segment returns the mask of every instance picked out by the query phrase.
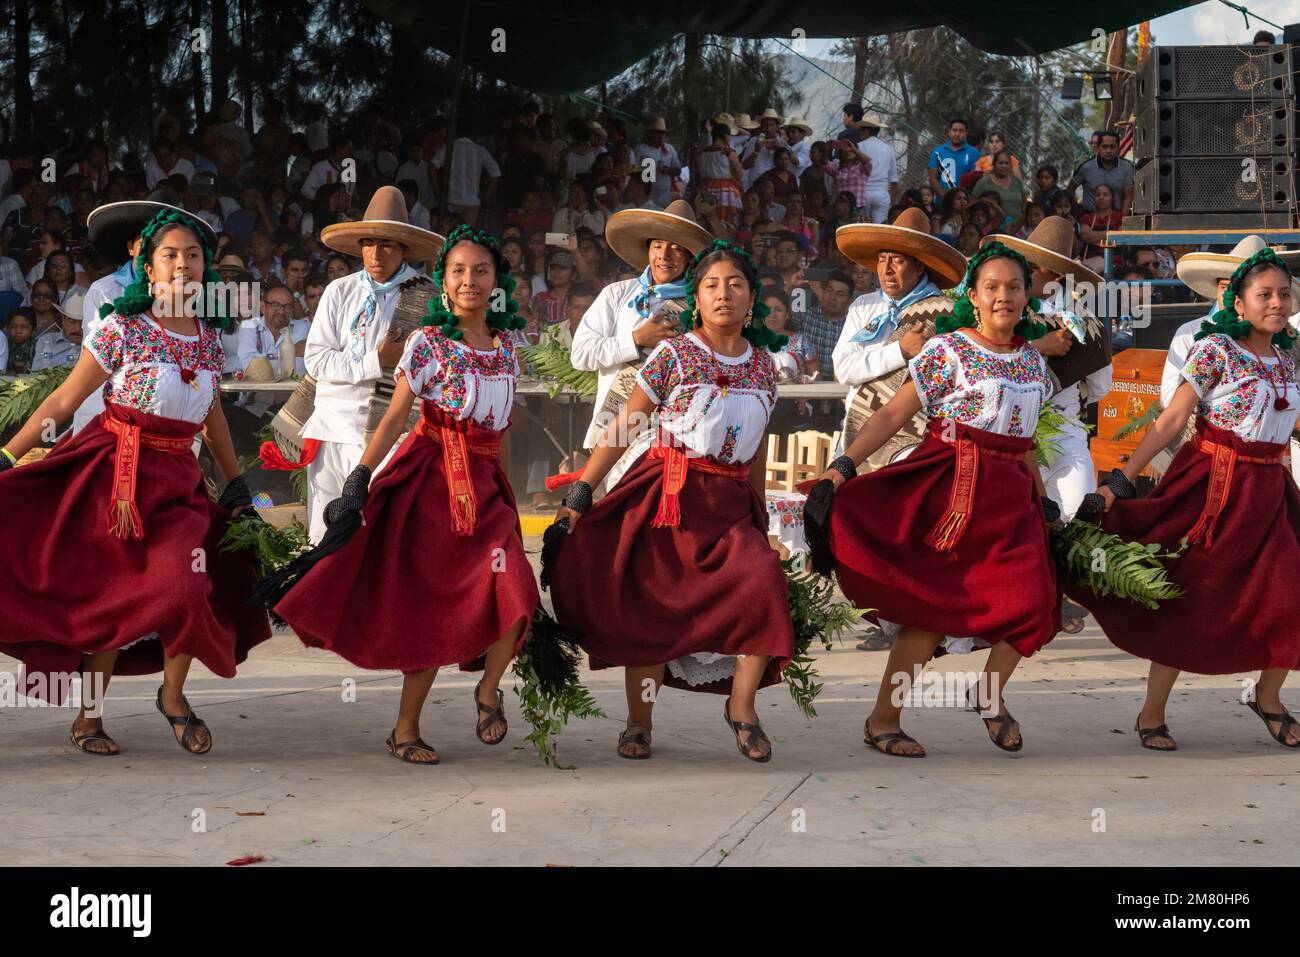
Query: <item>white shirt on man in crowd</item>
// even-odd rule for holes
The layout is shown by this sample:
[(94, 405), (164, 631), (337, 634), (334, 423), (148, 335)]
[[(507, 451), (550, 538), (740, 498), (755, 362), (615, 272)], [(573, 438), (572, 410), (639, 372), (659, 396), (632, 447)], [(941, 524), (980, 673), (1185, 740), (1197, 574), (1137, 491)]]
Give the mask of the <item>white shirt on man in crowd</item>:
[(486, 170), (490, 178), (500, 178), (501, 170), (488, 150), (468, 137), (459, 137), (454, 141), (447, 190), (447, 201), (449, 205), (464, 206), (477, 206), (481, 204), (480, 187), (482, 172)]

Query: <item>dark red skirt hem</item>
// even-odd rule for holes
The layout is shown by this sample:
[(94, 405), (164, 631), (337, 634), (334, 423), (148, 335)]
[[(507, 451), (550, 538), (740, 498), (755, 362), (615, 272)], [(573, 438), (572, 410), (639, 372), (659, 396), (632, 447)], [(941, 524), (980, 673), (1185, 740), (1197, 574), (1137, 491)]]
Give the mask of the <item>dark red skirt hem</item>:
[[(1234, 468), (1226, 505), (1216, 521), (1212, 545), (1192, 544), (1179, 558), (1168, 561), (1169, 576), (1185, 593), (1152, 610), (1112, 597), (1102, 598), (1071, 582), (1066, 589), (1071, 598), (1091, 611), (1113, 644), (1130, 654), (1170, 667), (1199, 674), (1229, 674), (1277, 668), (1300, 670), (1300, 593), (1291, 584), (1300, 566), (1300, 493), (1287, 467), (1279, 464), (1255, 464), (1239, 460)], [(1213, 459), (1189, 442), (1182, 447), (1150, 497), (1117, 501), (1103, 518), (1101, 527), (1126, 539), (1174, 550), (1199, 518), (1206, 499)], [(1240, 454), (1260, 458), (1274, 457), (1285, 451), (1285, 444), (1250, 442), (1201, 420), (1197, 424), (1198, 435), (1211, 442), (1230, 445)]]
[(972, 517), (955, 549), (941, 553), (923, 541), (947, 509), (955, 473), (956, 446), (928, 430), (921, 444), (907, 458), (847, 482), (837, 490), (832, 506), (830, 542), (841, 590), (858, 607), (868, 610), (872, 616), (942, 635), (977, 636), (993, 644), (1004, 641), (1028, 657), (1048, 643), (1060, 629), (1060, 595), (1048, 535), (1032, 475), (1022, 456), (1033, 449), (1033, 441), (956, 425), (958, 430), (982, 448), (1022, 457), (1014, 460), (980, 454), (976, 477)]
[[(765, 507), (747, 481), (689, 470), (680, 496), (681, 516), (679, 527), (652, 527), (662, 487), (662, 462), (645, 455), (638, 460), (607, 495), (584, 515), (561, 548), (551, 586), (557, 621), (580, 634), (593, 668), (657, 666), (689, 654), (708, 652), (729, 655), (764, 655), (771, 658), (761, 686), (777, 683), (794, 650), (794, 634), (788, 608), (787, 583), (777, 555), (768, 542)], [(730, 693), (730, 681), (692, 686), (665, 672), (667, 686), (709, 693)]]
[(373, 482), (363, 511), (364, 524), (347, 544), (312, 568), (276, 606), (275, 611), (289, 623), (306, 646), (329, 649), (361, 669), (415, 672), (457, 664), (461, 671), (482, 671), (487, 651), (522, 620), (526, 624), (514, 651), (521, 648), (538, 601), (537, 585), (524, 549), (513, 494), (497, 460), (471, 454), (468, 464), (478, 503), (473, 535), (457, 535), (452, 528), (442, 449), (434, 440), (413, 431)]

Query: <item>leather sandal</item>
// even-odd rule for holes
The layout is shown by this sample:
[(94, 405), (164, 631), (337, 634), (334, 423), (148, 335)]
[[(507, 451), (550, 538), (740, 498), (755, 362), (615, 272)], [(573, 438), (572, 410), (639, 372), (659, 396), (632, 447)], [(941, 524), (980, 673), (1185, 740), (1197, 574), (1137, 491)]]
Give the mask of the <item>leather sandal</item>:
[[(399, 743), (395, 741), (395, 728), (387, 738), (386, 745), (389, 753), (398, 759), (409, 763), (435, 765), (439, 763), (440, 759), (433, 747), (424, 742), (422, 738), (418, 738), (408, 741)], [(432, 760), (424, 761), (411, 757), (410, 752), (416, 750), (425, 751), (433, 756)]]
[[(75, 720), (69, 735), (73, 744), (84, 753), (101, 756), (115, 756), (120, 753), (120, 749), (116, 749), (116, 742), (100, 728), (78, 734), (76, 730), (77, 723)], [(98, 750), (86, 747), (86, 743), (95, 740), (105, 741), (115, 746), (115, 750)]]
[(983, 711), (989, 709), (980, 709), (977, 696), (973, 701), (968, 693), (967, 698), (969, 706), (980, 716), (986, 727), (991, 741), (1000, 749), (1009, 752), (1019, 752), (1023, 746), (1023, 736), (1014, 746), (1006, 743), (1013, 725), (1018, 724), (1005, 705), (1005, 701), (1001, 702), (1005, 713), (999, 716), (989, 717), (983, 717)]
[(204, 754), (211, 750), (212, 744), (212, 737), (209, 733), (207, 746), (199, 750), (194, 750), (190, 745), (197, 736), (196, 731), (207, 727), (206, 723), (195, 714), (186, 697), (182, 694), (182, 702), (186, 709), (186, 715), (174, 716), (167, 714), (163, 707), (162, 700), (163, 687), (159, 686), (156, 698), (156, 708), (169, 722), (174, 727), (183, 727), (183, 734), (178, 740), (178, 745), (191, 754)]
[[(1135, 731), (1139, 736), (1141, 746), (1150, 750), (1159, 751), (1172, 751), (1177, 750), (1177, 745), (1166, 723), (1153, 728), (1140, 728), (1140, 716), (1135, 721)], [(1164, 737), (1171, 743), (1172, 747), (1159, 747), (1148, 743), (1152, 738)]]
[(869, 718), (864, 726), (864, 743), (882, 753), (894, 756), (910, 758), (922, 758), (927, 757), (923, 747), (919, 752), (908, 752), (895, 749), (897, 744), (906, 743), (920, 744), (915, 739), (901, 731), (884, 733), (877, 735), (871, 730)]
[[(729, 698), (724, 701), (724, 718), (736, 737), (738, 750), (750, 760), (760, 764), (770, 761), (772, 755), (770, 739), (766, 735), (762, 728), (760, 723), (753, 724), (746, 722), (732, 720), (729, 711)], [(750, 753), (758, 744), (766, 741), (769, 749), (756, 758)], [(748, 736), (742, 743), (739, 732), (746, 732)]]
[[(1271, 736), (1285, 747), (1292, 748), (1300, 748), (1300, 742), (1288, 744), (1287, 739), (1293, 727), (1299, 724), (1291, 713), (1284, 707), (1282, 713), (1271, 713), (1265, 712), (1256, 700), (1251, 700), (1247, 705), (1264, 720)], [(1278, 722), (1280, 726), (1278, 732), (1273, 732), (1270, 722)]]
[[(490, 745), (500, 744), (505, 738), (508, 731), (508, 726), (504, 712), (504, 695), (500, 688), (497, 689), (498, 701), (498, 707), (493, 707), (483, 704), (479, 698), (480, 683), (475, 686), (474, 699), (477, 709), (476, 714), (486, 715), (478, 721), (476, 728), (476, 735), (481, 742)], [(495, 740), (485, 737), (485, 731), (498, 721), (503, 725), (502, 734)]]
[[(649, 731), (640, 730), (633, 732), (629, 728), (619, 733), (618, 744), (618, 753), (620, 757), (633, 760), (644, 760), (651, 758), (651, 735)], [(638, 750), (633, 753), (625, 753), (623, 747), (630, 744), (635, 745)]]

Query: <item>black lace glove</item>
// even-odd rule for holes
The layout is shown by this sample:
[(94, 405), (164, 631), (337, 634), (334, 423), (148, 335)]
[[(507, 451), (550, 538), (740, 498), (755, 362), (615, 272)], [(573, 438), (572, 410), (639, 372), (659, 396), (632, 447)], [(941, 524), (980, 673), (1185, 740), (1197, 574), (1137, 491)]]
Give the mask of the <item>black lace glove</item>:
[(371, 468), (360, 464), (349, 475), (344, 484), (340, 498), (331, 501), (326, 507), (324, 517), (327, 526), (332, 525), (347, 512), (360, 511), (368, 496), (368, 487), (371, 476)]
[(1049, 497), (1043, 496), (1040, 501), (1045, 521), (1049, 526), (1061, 520), (1061, 509), (1059, 503)]
[(1085, 495), (1076, 513), (1075, 518), (1082, 521), (1094, 524), (1100, 524), (1105, 511), (1105, 500), (1099, 493), (1093, 492)]
[(246, 508), (252, 506), (252, 499), (250, 491), (242, 475), (240, 475), (229, 481), (217, 502), (221, 507), (229, 511), (233, 511), (238, 508)]
[(829, 543), (830, 509), (835, 492), (835, 485), (830, 479), (817, 481), (810, 491), (804, 509), (805, 535), (809, 548), (813, 570), (823, 575), (830, 576), (834, 570), (834, 562)]
[(563, 503), (565, 507), (580, 514), (584, 512), (591, 506), (593, 499), (593, 490), (590, 484), (579, 479), (573, 483)]
[(1113, 469), (1105, 480), (1105, 484), (1112, 492), (1116, 499), (1134, 498), (1137, 494), (1137, 489), (1134, 483), (1119, 469)]

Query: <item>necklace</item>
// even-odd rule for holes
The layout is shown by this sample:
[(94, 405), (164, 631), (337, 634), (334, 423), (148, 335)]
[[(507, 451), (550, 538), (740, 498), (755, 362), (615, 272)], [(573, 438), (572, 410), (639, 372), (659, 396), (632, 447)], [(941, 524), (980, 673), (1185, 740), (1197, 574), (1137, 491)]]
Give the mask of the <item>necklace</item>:
[(731, 381), (729, 376), (723, 373), (715, 351), (711, 344), (705, 337), (702, 331), (697, 333), (697, 337), (709, 350), (712, 358), (714, 370), (714, 384), (719, 388), (721, 397), (725, 398)]
[[(199, 389), (195, 371), (183, 365), (166, 329), (159, 322), (158, 327), (162, 330), (164, 343), (173, 362), (179, 369), (181, 381), (195, 390)], [(197, 354), (201, 360), (203, 343), (203, 324), (201, 320), (195, 319), (198, 336)]]
[[(1274, 396), (1273, 408), (1278, 411), (1287, 411), (1290, 407), (1286, 396), (1287, 384), (1280, 356), (1277, 351), (1276, 346), (1270, 343), (1270, 349), (1276, 361), (1273, 368), (1249, 346), (1248, 347), (1252, 355), (1258, 360), (1258, 364), (1262, 367), (1263, 377)], [(1277, 383), (1274, 382), (1273, 371), (1274, 366), (1277, 371)]]
[(964, 330), (970, 333), (987, 346), (1004, 347), (1010, 346), (1017, 350), (1024, 342), (1023, 337), (1014, 334), (1009, 341), (1003, 342), (998, 342), (988, 338), (972, 327), (966, 327)]

